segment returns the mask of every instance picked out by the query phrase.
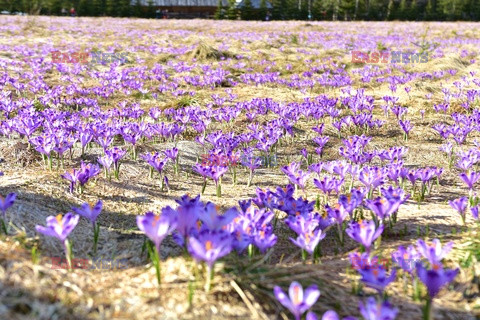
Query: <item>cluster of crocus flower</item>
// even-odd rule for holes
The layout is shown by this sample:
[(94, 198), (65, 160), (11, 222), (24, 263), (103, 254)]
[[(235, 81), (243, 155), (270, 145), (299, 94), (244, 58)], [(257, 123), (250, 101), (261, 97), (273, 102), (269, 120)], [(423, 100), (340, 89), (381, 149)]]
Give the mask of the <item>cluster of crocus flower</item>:
[(426, 302), (423, 319), (430, 320), (432, 316), (432, 304), (433, 300), (444, 286), (453, 281), (456, 276), (459, 272), (459, 269), (445, 269), (442, 261), (451, 250), (454, 242), (450, 242), (442, 246), (441, 242), (435, 238), (430, 244), (420, 239), (415, 246), (410, 246), (407, 248), (400, 246), (397, 251), (392, 253), (392, 260), (396, 266), (412, 279), (413, 283), (413, 299), (420, 299), (420, 292), (417, 284), (418, 280), (422, 282), (427, 289), (427, 296), (424, 298)]
[(163, 209), (160, 216), (156, 216), (152, 213), (137, 217), (137, 223), (139, 227), (150, 239), (156, 246), (152, 260), (157, 269), (157, 275), (160, 282), (159, 260), (160, 244), (167, 235), (172, 234), (175, 241), (186, 249), (197, 262), (204, 262), (207, 268), (206, 287), (207, 292), (210, 287), (214, 263), (219, 259), (228, 254), (233, 250), (242, 253), (247, 247), (255, 246), (263, 253), (276, 243), (276, 237), (272, 232), (273, 228), (270, 222), (274, 214), (261, 209), (257, 209), (252, 206), (250, 201), (240, 203), (240, 211), (236, 208), (232, 208), (220, 215), (217, 206), (210, 202), (204, 203), (200, 200), (200, 196), (193, 198), (186, 195), (177, 201), (178, 207), (174, 209), (168, 206)]
[(221, 177), (228, 171), (228, 167), (224, 166), (204, 166), (200, 164), (197, 163), (194, 167), (193, 169), (204, 178), (204, 182), (202, 188), (201, 194), (203, 194), (205, 190), (207, 183), (207, 178), (211, 178), (215, 182), (216, 188), (216, 195), (221, 198)]
[(291, 183), (292, 183), (296, 186), (298, 186), (304, 191), (308, 179), (310, 175), (310, 173), (300, 170), (301, 163), (292, 162), (292, 163), (287, 166), (282, 167), (281, 169), (286, 176), (287, 174), (287, 176)]
[(73, 169), (70, 171), (68, 171), (61, 177), (69, 181), (70, 181), (70, 191), (72, 194), (76, 186), (81, 194), (82, 194), (84, 185), (93, 177), (100, 173), (100, 169), (98, 165), (92, 164), (85, 164), (82, 160), (80, 169)]
[(153, 178), (153, 174), (154, 170), (159, 173), (160, 177), (160, 189), (163, 190), (164, 188), (164, 183), (166, 179), (168, 181), (167, 177), (163, 175), (163, 171), (169, 159), (168, 157), (164, 156), (163, 156), (158, 152), (153, 152), (148, 154), (142, 155), (141, 156), (150, 166), (150, 178)]
[[(295, 320), (300, 320), (307, 311), (305, 318), (307, 320), (319, 320), (318, 316), (312, 311), (307, 312), (317, 301), (321, 294), (317, 285), (313, 284), (304, 290), (301, 284), (295, 281), (294, 281), (289, 285), (288, 296), (279, 286), (275, 286), (273, 292), (276, 299), (293, 314)], [(398, 313), (398, 309), (394, 307), (387, 301), (378, 301), (373, 297), (369, 297), (365, 303), (359, 302), (359, 310), (364, 320), (395, 320)], [(334, 310), (329, 310), (323, 314), (321, 320), (340, 320), (339, 315)], [(341, 319), (345, 320), (358, 320), (358, 318), (351, 316), (345, 317)]]

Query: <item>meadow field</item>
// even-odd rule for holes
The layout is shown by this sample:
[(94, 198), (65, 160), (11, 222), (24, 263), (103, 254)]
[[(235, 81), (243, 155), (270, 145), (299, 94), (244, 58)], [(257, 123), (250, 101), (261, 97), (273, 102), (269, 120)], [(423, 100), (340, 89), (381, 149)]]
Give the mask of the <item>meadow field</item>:
[(478, 181), (480, 177), (480, 24), (463, 22), (320, 22), (274, 21), (268, 22), (0, 16), (0, 299), (0, 319), (384, 319), (478, 319), (480, 315), (480, 238)]

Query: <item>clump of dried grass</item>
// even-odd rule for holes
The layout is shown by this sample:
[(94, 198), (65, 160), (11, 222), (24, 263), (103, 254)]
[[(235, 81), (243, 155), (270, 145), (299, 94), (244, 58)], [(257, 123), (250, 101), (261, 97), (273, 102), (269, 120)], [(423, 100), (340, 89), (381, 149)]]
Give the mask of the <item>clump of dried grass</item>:
[(233, 58), (236, 56), (232, 53), (227, 51), (222, 51), (215, 48), (204, 41), (200, 41), (194, 50), (190, 51), (190, 59), (196, 59), (197, 61), (208, 60), (219, 60), (229, 58)]

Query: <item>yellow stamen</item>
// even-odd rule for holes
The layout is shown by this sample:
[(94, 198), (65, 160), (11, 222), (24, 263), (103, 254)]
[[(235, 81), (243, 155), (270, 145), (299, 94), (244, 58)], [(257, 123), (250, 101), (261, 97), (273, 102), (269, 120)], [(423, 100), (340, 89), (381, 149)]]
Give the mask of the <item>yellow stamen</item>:
[(56, 217), (56, 219), (59, 225), (62, 226), (63, 226), (62, 214), (58, 214)]
[(294, 304), (295, 305), (299, 305), (302, 301), (301, 302), (299, 295), (300, 297), (300, 288), (296, 286), (293, 291), (294, 292), (292, 301)]
[(206, 241), (205, 245), (205, 249), (208, 251), (212, 250), (213, 246), (212, 241), (208, 240), (210, 241)]
[(306, 233), (305, 236), (305, 240), (306, 244), (309, 244), (311, 240), (311, 237), (313, 237), (313, 232), (308, 232), (310, 233)]

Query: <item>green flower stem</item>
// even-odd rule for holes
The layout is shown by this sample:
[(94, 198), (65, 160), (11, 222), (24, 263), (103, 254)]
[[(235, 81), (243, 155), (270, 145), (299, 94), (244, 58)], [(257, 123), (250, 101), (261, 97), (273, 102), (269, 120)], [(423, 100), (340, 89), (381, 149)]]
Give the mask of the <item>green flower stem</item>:
[(433, 320), (432, 314), (432, 310), (433, 302), (431, 298), (430, 297), (426, 299), (426, 303), (423, 312), (423, 320)]
[(97, 247), (99, 235), (100, 230), (100, 226), (96, 223), (93, 224), (94, 239), (93, 250), (94, 254), (98, 253), (97, 252)]
[(66, 267), (70, 270), (73, 268), (72, 263), (72, 250), (71, 245), (68, 240), (69, 239), (65, 239), (64, 244), (64, 248), (67, 261), (68, 267)]
[(2, 219), (4, 218), (0, 218), (0, 222), (2, 231), (6, 234), (5, 235), (9, 232), (7, 232), (7, 227), (5, 221)]
[(211, 267), (207, 265), (206, 270), (206, 275), (205, 292), (207, 293), (210, 291), (212, 283), (212, 281), (214, 274), (213, 270), (213, 266)]

